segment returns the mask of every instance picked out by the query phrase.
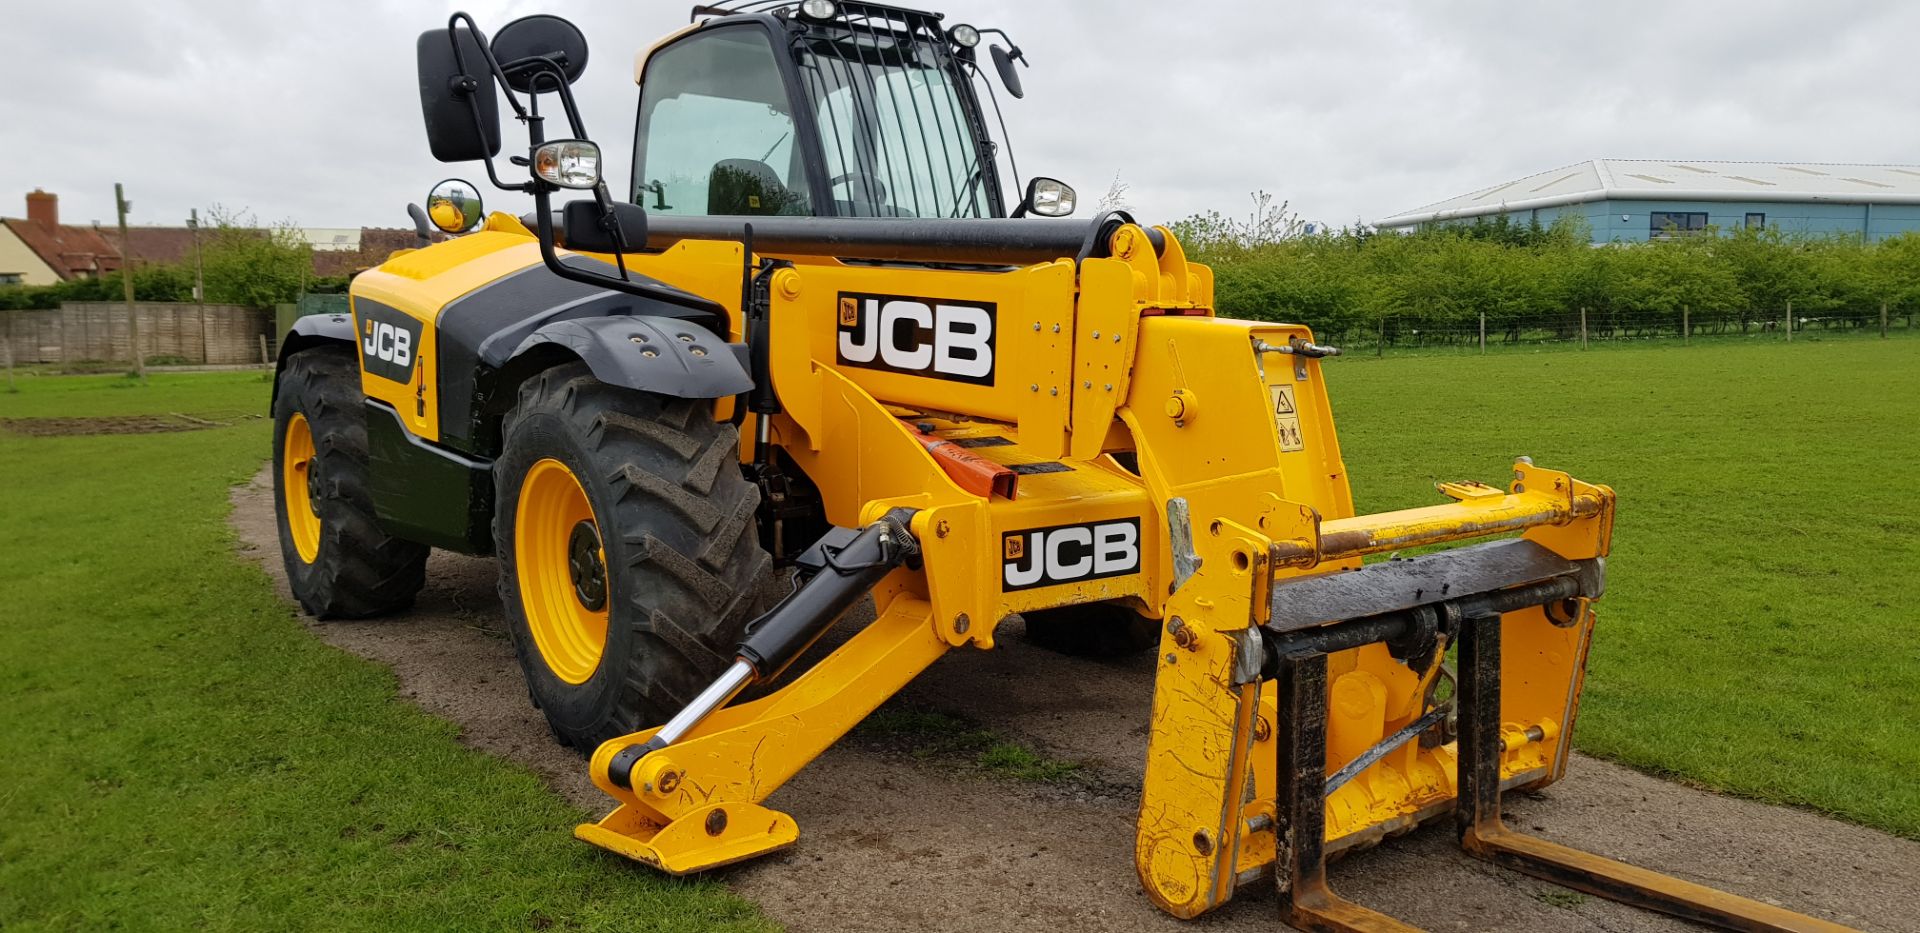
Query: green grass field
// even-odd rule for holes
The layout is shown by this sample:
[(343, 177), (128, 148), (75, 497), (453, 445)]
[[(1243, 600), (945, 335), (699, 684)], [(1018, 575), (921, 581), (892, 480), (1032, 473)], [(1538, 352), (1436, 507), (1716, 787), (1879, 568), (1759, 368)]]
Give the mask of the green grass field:
[[(389, 672), (323, 645), (301, 628), (258, 569), (235, 557), (226, 521), (228, 488), (253, 474), (267, 448), (266, 384), (256, 372), (158, 376), (144, 389), (115, 377), (34, 377), (0, 399), (0, 418), (180, 413), (233, 426), (174, 434), (0, 438), (0, 824), (0, 929), (521, 928), (763, 929), (771, 924), (719, 886), (664, 881), (572, 840), (566, 829), (580, 817), (526, 771), (461, 747), (452, 728), (398, 699)], [(1920, 508), (1912, 500), (1920, 430), (1920, 341), (1889, 340), (1496, 355), (1488, 358), (1342, 359), (1327, 366), (1360, 507), (1376, 510), (1437, 501), (1434, 479), (1502, 479), (1513, 454), (1614, 486), (1621, 496), (1616, 546), (1577, 742), (1585, 750), (1694, 783), (1814, 808), (1920, 839), (1920, 655), (1909, 596), (1920, 565)]]
[(1360, 510), (1375, 511), (1440, 501), (1433, 480), (1473, 477), (1498, 484), (1516, 454), (1614, 488), (1619, 497), (1615, 538), (1576, 746), (1645, 770), (1753, 797), (1818, 809), (1920, 839), (1920, 649), (1913, 590), (1920, 579), (1920, 492), (1920, 341), (1901, 339), (1779, 343), (1414, 359), (1343, 359), (1325, 367)]
[[(226, 520), (229, 487), (252, 476), (268, 446), (268, 422), (256, 419), (213, 430), (130, 436), (23, 438), (0, 431), (0, 823), (0, 929), (644, 929), (649, 930), (770, 929), (772, 925), (718, 884), (668, 881), (572, 840), (569, 829), (584, 814), (558, 800), (532, 773), (460, 746), (453, 727), (398, 699), (390, 672), (321, 644), (300, 626), (257, 568), (237, 560)], [(156, 376), (148, 389), (111, 377), (26, 378), (19, 394), (0, 394), (0, 418), (180, 412), (213, 421), (264, 411), (268, 387), (258, 373)]]

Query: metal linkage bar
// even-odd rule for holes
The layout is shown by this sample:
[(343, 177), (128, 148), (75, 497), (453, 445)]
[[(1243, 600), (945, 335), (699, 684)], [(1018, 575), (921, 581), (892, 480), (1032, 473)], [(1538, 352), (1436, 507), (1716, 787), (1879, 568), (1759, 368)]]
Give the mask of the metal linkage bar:
[(1493, 613), (1469, 616), (1463, 624), (1459, 642), (1456, 704), (1459, 722), (1457, 824), (1464, 850), (1493, 863), (1601, 897), (1729, 930), (1807, 933), (1845, 933), (1849, 928), (1509, 830), (1501, 821), (1500, 758), (1500, 712), (1501, 618)]

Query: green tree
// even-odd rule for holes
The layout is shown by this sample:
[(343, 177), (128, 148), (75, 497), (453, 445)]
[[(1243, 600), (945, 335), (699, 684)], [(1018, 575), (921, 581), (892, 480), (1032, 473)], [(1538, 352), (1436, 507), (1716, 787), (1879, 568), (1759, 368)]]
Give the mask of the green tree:
[(213, 225), (201, 250), (207, 301), (261, 307), (295, 300), (306, 282), (311, 278), (311, 251), (294, 224), (284, 223), (263, 228), (257, 226), (252, 215), (233, 213), (216, 205), (210, 212)]

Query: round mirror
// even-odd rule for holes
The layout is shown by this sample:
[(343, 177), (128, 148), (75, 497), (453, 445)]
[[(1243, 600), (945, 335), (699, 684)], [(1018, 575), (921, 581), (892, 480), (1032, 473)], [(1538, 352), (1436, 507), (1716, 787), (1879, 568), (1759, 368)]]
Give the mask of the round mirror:
[(555, 90), (550, 70), (517, 64), (529, 59), (548, 58), (559, 64), (569, 85), (579, 78), (587, 65), (588, 51), (586, 38), (574, 24), (558, 16), (538, 14), (517, 19), (500, 28), (489, 46), (505, 73), (507, 84), (516, 91), (533, 92), (536, 75), (547, 75), (547, 80), (537, 89), (547, 91)]
[(428, 195), (426, 213), (433, 225), (442, 231), (451, 234), (465, 233), (480, 225), (484, 216), (483, 203), (475, 185), (461, 179), (447, 179), (435, 185)]

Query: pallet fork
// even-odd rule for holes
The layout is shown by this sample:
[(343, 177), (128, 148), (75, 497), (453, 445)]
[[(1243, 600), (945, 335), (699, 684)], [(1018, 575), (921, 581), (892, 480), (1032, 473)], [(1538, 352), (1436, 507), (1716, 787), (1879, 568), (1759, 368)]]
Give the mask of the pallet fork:
[[(1502, 613), (1531, 605), (1548, 605), (1583, 595), (1577, 577), (1565, 576), (1432, 605), (1458, 646), (1456, 709), (1458, 734), (1456, 826), (1463, 850), (1489, 862), (1600, 897), (1726, 930), (1836, 933), (1849, 928), (1517, 832), (1501, 822), (1500, 756), (1506, 745), (1500, 715)], [(1325, 868), (1325, 813), (1330, 777), (1326, 770), (1327, 645), (1342, 643), (1341, 635), (1371, 625), (1360, 637), (1396, 638), (1419, 625), (1414, 612), (1391, 617), (1359, 620), (1291, 633), (1270, 633), (1281, 723), (1276, 771), (1280, 778), (1277, 832), (1283, 850), (1276, 875), (1283, 919), (1299, 930), (1397, 933), (1419, 929), (1341, 898), (1328, 887)], [(1309, 578), (1298, 585), (1311, 588), (1322, 578)], [(1415, 736), (1402, 733), (1388, 741), (1408, 741)]]

